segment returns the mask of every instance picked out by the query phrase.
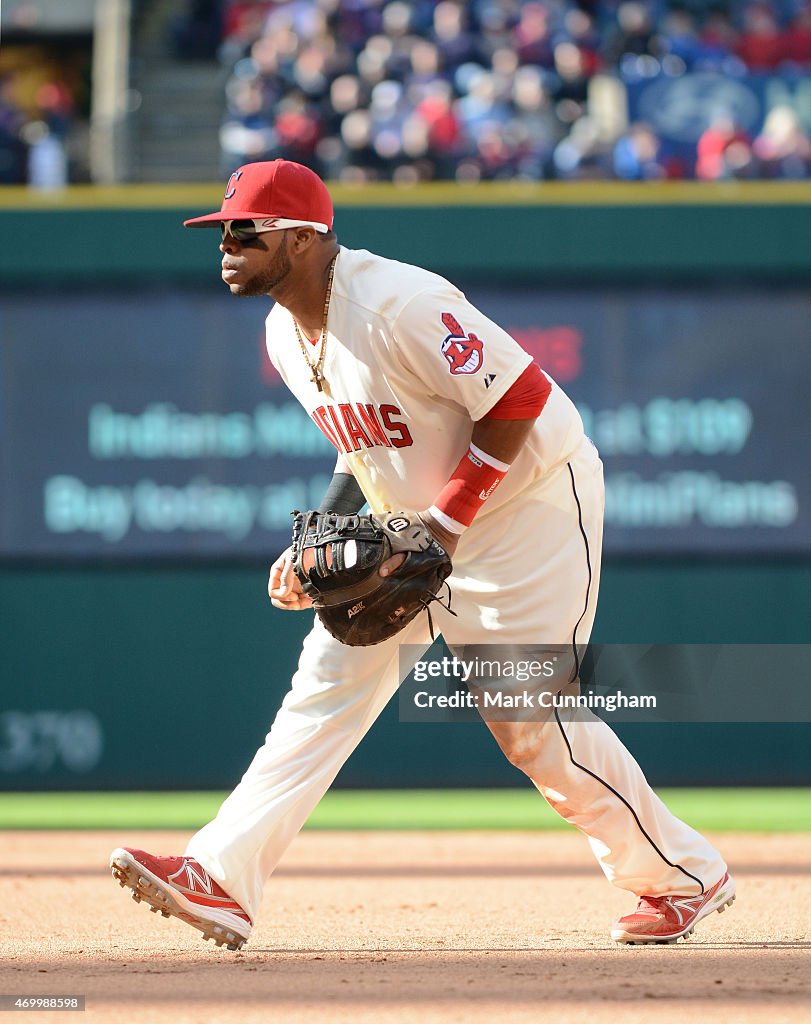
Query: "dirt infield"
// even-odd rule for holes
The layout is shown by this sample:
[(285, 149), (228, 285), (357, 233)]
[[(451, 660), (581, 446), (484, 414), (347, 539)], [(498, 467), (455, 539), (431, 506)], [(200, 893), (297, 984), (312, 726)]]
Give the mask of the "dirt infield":
[[(179, 921), (163, 919), (131, 901), (109, 876), (106, 859), (115, 845), (141, 846), (159, 854), (182, 852), (185, 833), (0, 833), (0, 994), (85, 994), (88, 1012), (80, 1020), (177, 1024), (185, 1022), (419, 1022), (624, 1022), (722, 1019), (729, 1024), (754, 1021), (773, 1023), (811, 1020), (811, 863), (806, 835), (717, 837), (737, 879), (738, 900), (729, 911), (703, 921), (690, 941), (663, 947), (616, 947), (606, 936), (612, 918), (631, 909), (634, 899), (606, 884), (583, 839), (575, 833), (305, 833), (299, 836), (267, 890), (263, 913), (249, 944), (239, 954), (216, 949)], [(60, 1020), (59, 1012), (29, 1012), (4, 1019)]]

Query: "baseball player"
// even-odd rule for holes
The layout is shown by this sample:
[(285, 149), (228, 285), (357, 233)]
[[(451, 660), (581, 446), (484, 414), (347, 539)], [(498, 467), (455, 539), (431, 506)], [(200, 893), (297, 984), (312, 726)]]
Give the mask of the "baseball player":
[[(431, 272), (340, 245), (333, 231), (333, 207), (327, 188), (311, 170), (289, 161), (245, 164), (230, 176), (220, 210), (185, 222), (189, 226), (221, 230), (222, 279), (234, 296), (269, 296), (275, 303), (267, 318), (267, 351), (285, 383), (337, 450), (336, 471), (320, 510), (349, 514), (368, 503), (373, 513), (409, 511), (418, 515), (453, 559), (453, 614), (434, 604), (434, 623), (452, 649), (468, 644), (584, 644), (593, 626), (599, 582), (604, 491), (601, 463), (571, 400), (510, 336), (470, 304), (458, 288)], [(315, 616), (295, 674), (266, 741), (214, 819), (193, 836), (183, 856), (159, 857), (135, 849), (117, 849), (110, 858), (113, 875), (156, 911), (185, 920), (219, 945), (239, 949), (250, 936), (268, 877), (340, 769), (401, 683), (400, 644), (418, 656), (432, 643), (427, 614), (419, 614), (398, 635), (371, 647), (351, 647), (337, 641)], [(650, 788), (640, 768), (609, 727), (595, 716), (568, 722), (555, 711), (544, 721), (487, 723), (507, 758), (525, 773), (556, 812), (584, 833), (609, 882), (638, 896), (637, 910), (615, 922), (610, 936), (622, 943), (672, 942), (691, 933), (698, 920), (731, 904), (736, 891), (721, 855), (698, 833), (672, 815)], [(289, 548), (270, 569), (269, 593), (273, 606), (288, 612), (307, 610), (312, 603), (293, 572)], [(380, 576), (397, 574), (401, 555), (384, 562)]]

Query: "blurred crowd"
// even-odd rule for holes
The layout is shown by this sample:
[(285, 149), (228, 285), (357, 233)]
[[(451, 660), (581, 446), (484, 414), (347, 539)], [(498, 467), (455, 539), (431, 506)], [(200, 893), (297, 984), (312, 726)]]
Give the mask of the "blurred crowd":
[(388, 180), (405, 183), (436, 179), (464, 181), (522, 179), (801, 178), (811, 176), (811, 142), (791, 103), (775, 105), (755, 138), (743, 131), (730, 112), (719, 110), (690, 154), (670, 151), (649, 123), (628, 121), (626, 88), (643, 79), (712, 71), (731, 78), (763, 74), (802, 78), (811, 75), (811, 1), (735, 3), (669, 2), (665, 0), (351, 0), (196, 0), (186, 24), (187, 40), (211, 39), (211, 25), (218, 25), (218, 58), (228, 66), (227, 114), (221, 130), (224, 171), (246, 161), (283, 156), (309, 164), (326, 177), (349, 182)]
[[(220, 132), (224, 173), (247, 161), (284, 156), (307, 164), (329, 179), (350, 182), (390, 180), (406, 184), (428, 180), (656, 179), (811, 178), (811, 0), (417, 0), (188, 0), (171, 25), (171, 43), (178, 59), (217, 59), (227, 68), (226, 113)], [(9, 47), (0, 66), (0, 184), (22, 182), (48, 187), (87, 178), (87, 76), (60, 64), (53, 53), (34, 59), (23, 50), (15, 67)], [(766, 112), (754, 128), (737, 123), (734, 104), (703, 112), (703, 133), (678, 146), (657, 125), (656, 111), (644, 117), (629, 98), (642, 82), (695, 78), (708, 71), (728, 82), (769, 79), (761, 101)]]
[(27, 184), (44, 189), (59, 188), (71, 181), (88, 179), (86, 87), (69, 60), (63, 66), (45, 47), (28, 46), (15, 51), (8, 47), (5, 66), (0, 66), (0, 184)]

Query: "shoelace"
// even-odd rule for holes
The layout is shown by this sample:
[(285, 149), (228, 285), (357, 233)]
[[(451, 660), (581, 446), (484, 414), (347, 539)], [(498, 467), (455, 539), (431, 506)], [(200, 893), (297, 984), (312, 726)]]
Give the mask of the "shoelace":
[(666, 906), (667, 896), (658, 897), (646, 896), (641, 898), (636, 911), (638, 913), (648, 910), (658, 914), (664, 913)]

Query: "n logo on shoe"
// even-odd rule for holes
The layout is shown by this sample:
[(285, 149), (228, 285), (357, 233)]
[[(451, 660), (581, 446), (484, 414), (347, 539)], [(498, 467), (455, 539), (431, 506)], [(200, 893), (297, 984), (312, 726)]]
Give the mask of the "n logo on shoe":
[(213, 882), (203, 868), (198, 871), (191, 861), (185, 861), (182, 867), (172, 875), (169, 876), (170, 880), (181, 880), (177, 877), (185, 873), (185, 887), (192, 892), (202, 892), (209, 896), (213, 895)]
[(700, 910), (705, 898), (701, 896), (696, 897), (686, 897), (682, 898), (672, 897), (668, 900), (672, 909), (676, 915), (679, 924), (684, 924), (686, 917)]

